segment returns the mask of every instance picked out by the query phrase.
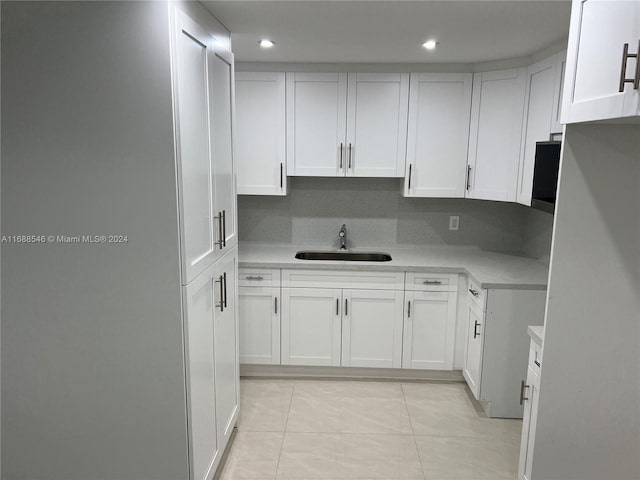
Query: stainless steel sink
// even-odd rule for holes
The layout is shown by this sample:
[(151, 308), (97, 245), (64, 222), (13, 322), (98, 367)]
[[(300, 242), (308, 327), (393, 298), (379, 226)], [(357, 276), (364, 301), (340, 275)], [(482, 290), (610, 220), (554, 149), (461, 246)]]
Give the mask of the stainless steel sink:
[(328, 251), (301, 251), (296, 253), (295, 258), (303, 260), (322, 260), (345, 261), (356, 261), (379, 262), (387, 262), (392, 260), (392, 257), (388, 253), (368, 252)]

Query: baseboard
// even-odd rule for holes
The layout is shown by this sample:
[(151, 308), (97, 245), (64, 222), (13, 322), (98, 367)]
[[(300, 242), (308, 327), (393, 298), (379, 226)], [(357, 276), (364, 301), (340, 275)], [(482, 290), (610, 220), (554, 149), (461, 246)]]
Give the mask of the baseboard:
[(336, 379), (398, 381), (435, 381), (464, 382), (461, 370), (446, 371), (442, 370), (428, 370), (406, 369), (323, 366), (268, 365), (240, 364), (240, 376), (247, 378), (296, 378), (305, 379), (309, 378), (320, 379)]

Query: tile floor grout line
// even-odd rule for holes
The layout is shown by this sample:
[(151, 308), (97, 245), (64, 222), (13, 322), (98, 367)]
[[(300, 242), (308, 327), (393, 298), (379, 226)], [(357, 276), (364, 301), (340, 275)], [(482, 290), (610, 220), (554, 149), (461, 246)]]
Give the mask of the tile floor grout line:
[(285, 423), (283, 428), (283, 432), (278, 459), (276, 463), (276, 467), (274, 475), (274, 480), (276, 480), (278, 473), (279, 466), (281, 458), (285, 439), (287, 431), (287, 427), (290, 413), (293, 400), (293, 396), (295, 392), (297, 381), (293, 380), (293, 387), (291, 391), (291, 395), (289, 399), (289, 403), (286, 416)]
[(406, 393), (404, 389), (404, 386), (401, 382), (400, 386), (407, 415), (409, 419), (409, 423), (411, 428), (413, 441), (414, 441), (414, 445), (416, 449), (416, 453), (419, 461), (422, 472), (423, 478), (426, 480), (426, 476), (423, 463), (420, 454), (417, 443), (416, 438), (415, 431), (413, 427), (413, 423), (409, 409), (407, 404)]

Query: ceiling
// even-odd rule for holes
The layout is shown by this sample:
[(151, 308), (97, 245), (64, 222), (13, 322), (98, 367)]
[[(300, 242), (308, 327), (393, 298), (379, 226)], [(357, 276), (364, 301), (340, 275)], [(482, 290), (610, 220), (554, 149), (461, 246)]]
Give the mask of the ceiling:
[[(542, 1), (481, 1), (404, 1), (398, 0), (268, 1), (227, 0), (202, 2), (232, 33), (232, 43), (236, 61), (243, 62), (374, 63), (468, 63), (499, 60), (530, 55), (564, 39), (568, 34), (570, 9), (570, 0)], [(421, 45), (426, 39), (435, 38), (440, 43), (435, 51), (427, 51)], [(259, 47), (257, 41), (262, 38), (268, 38), (276, 42), (276, 46), (268, 51)]]

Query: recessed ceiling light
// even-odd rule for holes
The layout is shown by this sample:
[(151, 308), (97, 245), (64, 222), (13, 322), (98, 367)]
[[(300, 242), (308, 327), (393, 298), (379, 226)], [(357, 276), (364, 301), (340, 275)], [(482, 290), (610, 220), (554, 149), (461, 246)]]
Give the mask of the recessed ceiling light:
[(259, 43), (260, 47), (265, 48), (272, 48), (275, 44), (276, 43), (272, 41), (267, 39), (263, 39), (259, 41)]
[(436, 48), (436, 46), (440, 43), (435, 40), (428, 40), (421, 45), (428, 50), (432, 50)]

